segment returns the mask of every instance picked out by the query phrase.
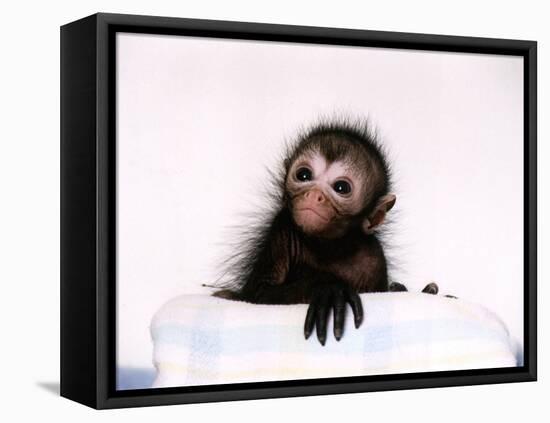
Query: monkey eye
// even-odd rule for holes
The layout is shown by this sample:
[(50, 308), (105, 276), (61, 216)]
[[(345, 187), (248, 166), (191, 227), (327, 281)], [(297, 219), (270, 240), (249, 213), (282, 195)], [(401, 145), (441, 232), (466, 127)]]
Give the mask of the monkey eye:
[(350, 193), (352, 188), (349, 182), (342, 180), (337, 180), (333, 185), (333, 187), (334, 191), (341, 195), (345, 195)]
[(311, 181), (313, 176), (311, 170), (305, 167), (302, 167), (297, 170), (296, 175), (297, 180), (301, 181), (302, 182)]

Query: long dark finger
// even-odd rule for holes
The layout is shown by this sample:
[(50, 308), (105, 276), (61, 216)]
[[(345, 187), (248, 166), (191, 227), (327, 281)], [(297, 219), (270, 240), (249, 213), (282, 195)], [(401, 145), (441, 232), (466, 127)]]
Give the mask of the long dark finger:
[(324, 346), (326, 341), (327, 333), (327, 324), (330, 308), (326, 302), (322, 302), (317, 309), (317, 317), (316, 324), (317, 336), (320, 343)]
[(360, 297), (355, 293), (350, 293), (348, 296), (348, 301), (350, 304), (354, 315), (354, 319), (355, 327), (358, 328), (361, 324), (363, 320), (363, 309)]
[(313, 302), (309, 305), (308, 310), (306, 316), (304, 328), (304, 333), (305, 339), (308, 339), (311, 334), (313, 330), (317, 308), (317, 306), (316, 302)]
[(426, 286), (422, 291), (424, 293), (426, 293), (436, 295), (439, 291), (438, 285), (436, 283), (432, 282), (427, 285)]
[(336, 296), (333, 309), (334, 309), (334, 335), (337, 341), (339, 341), (343, 334), (345, 322), (346, 312), (346, 304), (345, 297), (341, 294)]

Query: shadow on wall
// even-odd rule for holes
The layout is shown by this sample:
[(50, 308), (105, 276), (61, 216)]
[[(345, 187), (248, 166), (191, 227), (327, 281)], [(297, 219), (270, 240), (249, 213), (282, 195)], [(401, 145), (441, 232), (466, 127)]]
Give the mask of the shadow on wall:
[(55, 395), (58, 396), (60, 395), (60, 383), (56, 381), (57, 382), (37, 382), (37, 386), (38, 386), (46, 391), (50, 392), (50, 393)]
[[(117, 390), (147, 389), (151, 388), (156, 375), (155, 369), (151, 368), (132, 368), (125, 367), (117, 369)], [(60, 394), (60, 382), (37, 382), (37, 386), (54, 395), (59, 396)]]

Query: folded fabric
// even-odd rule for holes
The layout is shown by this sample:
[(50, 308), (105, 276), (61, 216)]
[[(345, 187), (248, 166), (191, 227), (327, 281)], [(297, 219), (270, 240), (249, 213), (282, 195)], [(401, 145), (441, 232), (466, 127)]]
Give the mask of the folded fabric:
[(303, 326), (308, 305), (259, 305), (221, 299), (205, 295), (184, 295), (170, 301), (157, 312), (150, 326), (154, 345), (154, 364), (158, 372), (153, 387), (182, 386), (367, 375), (516, 366), (518, 361), (513, 343), (504, 324), (496, 315), (483, 307), (463, 300), (418, 293), (390, 293), (361, 294), (366, 317), (361, 327), (355, 330), (349, 306), (343, 339), (337, 342), (332, 335), (332, 321), (329, 321), (329, 335), (325, 346), (320, 345), (314, 332), (308, 341), (304, 339)]

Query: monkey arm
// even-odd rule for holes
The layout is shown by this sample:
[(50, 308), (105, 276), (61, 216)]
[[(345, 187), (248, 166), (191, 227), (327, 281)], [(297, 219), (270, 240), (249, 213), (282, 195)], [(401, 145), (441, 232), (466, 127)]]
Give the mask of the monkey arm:
[(333, 329), (335, 338), (339, 341), (343, 335), (346, 316), (346, 304), (350, 304), (353, 313), (356, 329), (360, 326), (363, 320), (363, 310), (361, 300), (358, 294), (346, 283), (330, 273), (319, 271), (307, 265), (300, 264), (293, 267), (288, 273), (285, 281), (280, 284), (276, 284), (270, 279), (273, 275), (268, 272), (262, 276), (257, 275), (254, 281), (244, 286), (239, 295), (241, 300), (255, 303), (268, 304), (282, 304), (309, 303), (308, 311), (305, 319), (304, 334), (307, 340), (316, 327), (318, 341), (323, 345), (326, 343), (328, 320), (332, 310), (334, 316), (334, 325)]
[(236, 299), (253, 303), (268, 304), (294, 304), (307, 302), (309, 289), (307, 284), (302, 283), (301, 278), (289, 277), (296, 272), (290, 270), (296, 268), (299, 261), (299, 243), (288, 210), (283, 210), (277, 214), (261, 236), (254, 250), (245, 259), (247, 272), (242, 278), (242, 283), (236, 295)]

